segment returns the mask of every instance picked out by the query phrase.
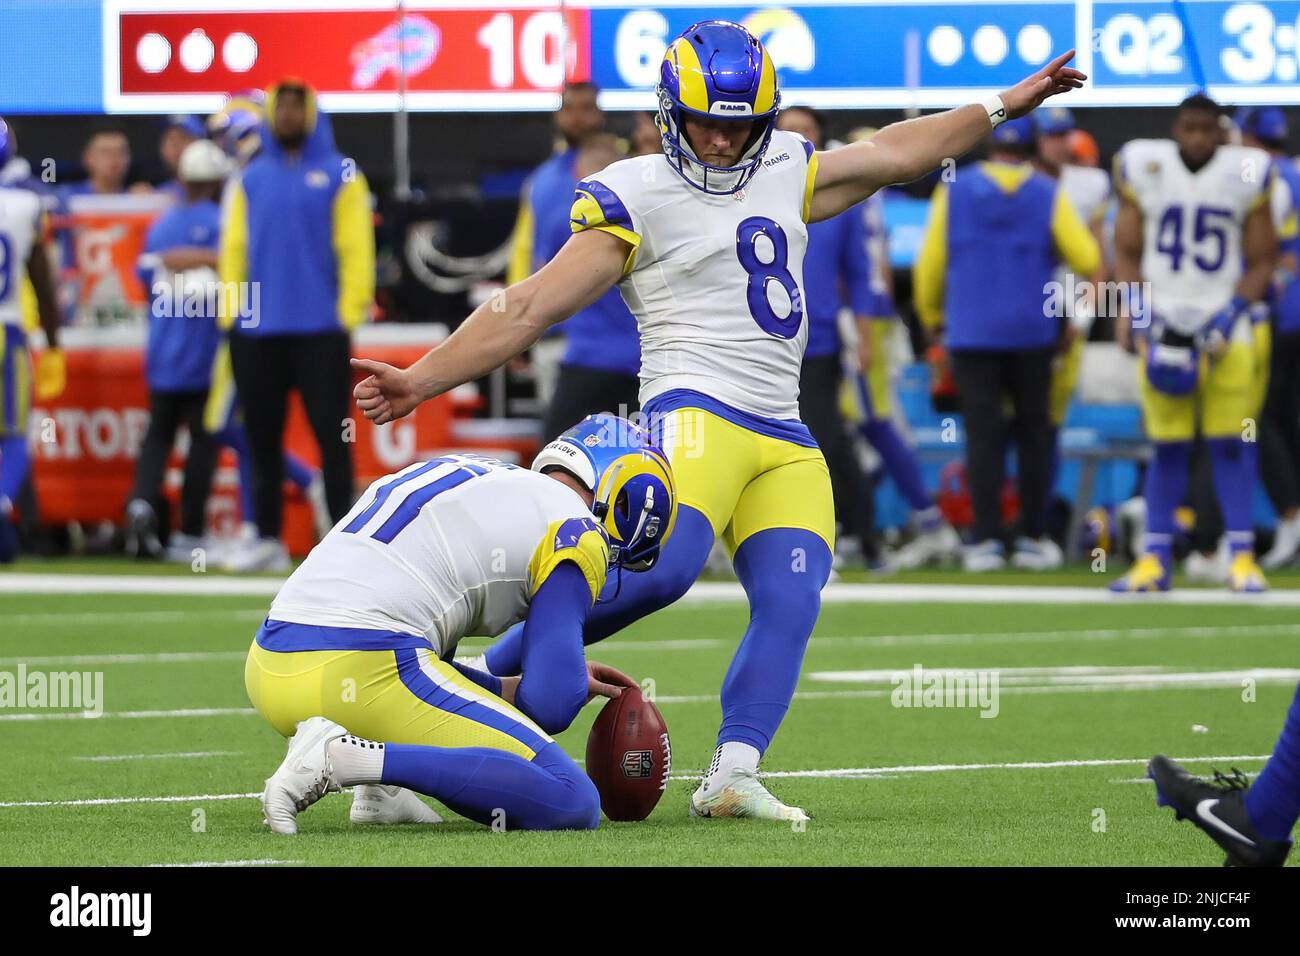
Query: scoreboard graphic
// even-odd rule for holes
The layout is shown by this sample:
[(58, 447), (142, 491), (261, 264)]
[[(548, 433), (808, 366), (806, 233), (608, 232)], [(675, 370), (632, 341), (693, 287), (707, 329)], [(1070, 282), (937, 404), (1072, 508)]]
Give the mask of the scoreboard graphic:
[(215, 109), (227, 93), (296, 74), (318, 86), (330, 110), (392, 110), (400, 99), (416, 110), (552, 109), (564, 82), (588, 78), (600, 85), (605, 108), (654, 108), (652, 90), (666, 42), (695, 20), (721, 16), (741, 21), (762, 38), (778, 64), (787, 101), (825, 108), (936, 108), (956, 105), (1003, 88), (1072, 46), (1090, 83), (1070, 97), (1074, 106), (1172, 105), (1201, 85), (1222, 102), (1300, 104), (1300, 0), (806, 0), (783, 4), (733, 0), (663, 0), (645, 6), (623, 0), (520, 0), (508, 5), (460, 0), (409, 0), (401, 7), (393, 0), (66, 0), (59, 4), (0, 5), (0, 51), (11, 64), (52, 44), (75, 53), (32, 64), (44, 83), (13, 69), (0, 76), (0, 106), (15, 112), (198, 112)]

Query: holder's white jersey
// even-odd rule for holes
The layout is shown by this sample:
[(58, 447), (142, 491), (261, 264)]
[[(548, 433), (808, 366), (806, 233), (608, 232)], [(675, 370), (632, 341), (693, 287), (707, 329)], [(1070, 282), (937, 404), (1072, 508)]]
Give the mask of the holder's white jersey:
[(1151, 286), (1151, 304), (1155, 315), (1179, 333), (1192, 334), (1230, 301), (1243, 270), (1242, 226), (1247, 215), (1269, 199), (1271, 191), (1270, 156), (1260, 149), (1221, 144), (1207, 164), (1194, 174), (1186, 167), (1173, 140), (1131, 140), (1116, 156), (1116, 188), (1137, 203), (1145, 219), (1141, 276)]
[(710, 195), (686, 183), (659, 153), (619, 161), (578, 185), (570, 221), (575, 232), (590, 228), (611, 232), (635, 246), (619, 288), (639, 327), (642, 356), (640, 399), (642, 405), (657, 395), (678, 388), (695, 390), (749, 413), (776, 419), (798, 419), (798, 379), (807, 337), (802, 288), (802, 264), (807, 245), (807, 221), (816, 163), (810, 143), (798, 134), (775, 130), (759, 170), (738, 194)]
[(31, 251), (40, 234), (42, 211), (40, 197), (30, 190), (0, 186), (0, 325), (20, 325), (22, 321), (21, 306), (21, 289)]
[(439, 657), (450, 657), (460, 639), (469, 635), (495, 636), (525, 617), (532, 597), (559, 562), (572, 560), (583, 570), (595, 599), (604, 583), (610, 552), (605, 534), (579, 495), (553, 478), (499, 461), (471, 455), (454, 455), (415, 464), (373, 483), (284, 584), (267, 615), (276, 621), (399, 632), (426, 637)]

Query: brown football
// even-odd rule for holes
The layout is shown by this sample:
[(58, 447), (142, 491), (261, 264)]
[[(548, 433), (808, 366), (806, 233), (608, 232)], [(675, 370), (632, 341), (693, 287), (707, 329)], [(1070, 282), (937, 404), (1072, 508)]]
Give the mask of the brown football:
[(624, 688), (620, 696), (607, 702), (592, 726), (586, 747), (586, 771), (599, 791), (603, 813), (612, 821), (637, 821), (645, 819), (658, 803), (666, 787), (671, 769), (671, 749), (666, 725), (658, 708), (636, 688)]

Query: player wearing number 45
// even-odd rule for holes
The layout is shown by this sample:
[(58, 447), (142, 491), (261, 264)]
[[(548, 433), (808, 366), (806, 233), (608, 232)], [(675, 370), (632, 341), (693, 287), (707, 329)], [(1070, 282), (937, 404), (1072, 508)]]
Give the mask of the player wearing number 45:
[[(679, 598), (696, 579), (721, 533), (750, 601), (750, 622), (722, 687), (723, 720), (714, 761), (690, 804), (694, 815), (803, 820), (807, 814), (778, 800), (758, 781), (757, 766), (789, 708), (831, 565), (835, 519), (825, 459), (798, 416), (798, 380), (808, 333), (801, 286), (808, 223), (834, 217), (886, 185), (915, 179), (977, 145), (997, 122), (1029, 112), (1047, 97), (1080, 86), (1085, 76), (1067, 66), (1072, 50), (988, 102), (891, 125), (864, 142), (818, 152), (802, 136), (773, 129), (780, 101), (775, 65), (758, 40), (737, 23), (713, 20), (694, 24), (670, 44), (660, 68), (658, 121), (664, 151), (619, 162), (578, 185), (571, 215), (574, 235), (545, 267), (472, 314), (452, 337), (405, 370), (362, 359), (353, 363), (370, 374), (354, 391), (366, 416), (382, 424), (407, 414), (421, 402), (499, 366), (535, 342), (543, 332), (617, 285), (637, 320), (641, 339), (641, 405), (673, 466), (681, 499), (677, 528), (658, 568), (627, 581), (616, 598), (597, 607), (586, 620), (585, 641), (597, 641)], [(522, 633), (517, 627), (488, 651), (487, 662), (494, 674), (514, 674), (520, 668)]]
[[(673, 529), (677, 501), (670, 465), (643, 429), (612, 415), (591, 416), (542, 449), (531, 470), (476, 456), (455, 455), (415, 464), (374, 484), (286, 581), (251, 647), (244, 672), (249, 699), (267, 721), (290, 740), (287, 756), (261, 795), (268, 823), (276, 833), (296, 833), (298, 813), (330, 791), (356, 786), (350, 819), (362, 823), (437, 822), (438, 817), (410, 791), (428, 794), (473, 820), (514, 829), (595, 828), (601, 805), (593, 784), (549, 734), (562, 731), (593, 695), (616, 696), (634, 681), (612, 668), (584, 661), (583, 627), (610, 571), (651, 569)], [(453, 661), (456, 645), (466, 635), (497, 635), (525, 616), (522, 677), (500, 679)]]
[[(1146, 552), (1110, 589), (1119, 592), (1166, 591), (1170, 586), (1175, 511), (1187, 492), (1191, 444), (1198, 431), (1204, 436), (1213, 462), (1214, 483), (1231, 549), (1229, 585), (1236, 592), (1265, 591), (1265, 578), (1255, 560), (1251, 504), (1255, 481), (1254, 458), (1246, 446), (1246, 431), (1259, 414), (1262, 397), (1259, 380), (1267, 374), (1267, 362), (1260, 361), (1267, 327), (1255, 328), (1250, 307), (1269, 294), (1277, 245), (1270, 207), (1273, 174), (1266, 151), (1220, 143), (1219, 106), (1199, 93), (1182, 102), (1173, 121), (1173, 139), (1131, 141), (1115, 157), (1114, 183), (1121, 200), (1115, 227), (1116, 279), (1134, 289), (1148, 283), (1152, 301), (1127, 303), (1138, 351), (1141, 400), (1146, 431), (1155, 448), (1143, 488), (1149, 512)], [(1128, 337), (1130, 322), (1120, 320), (1120, 337)]]

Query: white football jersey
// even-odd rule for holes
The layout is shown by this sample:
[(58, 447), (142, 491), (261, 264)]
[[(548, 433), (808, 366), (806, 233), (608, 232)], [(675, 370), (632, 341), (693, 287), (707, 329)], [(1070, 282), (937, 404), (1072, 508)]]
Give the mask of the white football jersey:
[(0, 325), (20, 325), (22, 321), (20, 295), (27, 264), (32, 248), (40, 234), (42, 209), (39, 196), (32, 191), (18, 188), (0, 187)]
[(1150, 284), (1153, 313), (1178, 332), (1191, 335), (1230, 301), (1242, 273), (1242, 226), (1247, 215), (1270, 197), (1269, 155), (1260, 149), (1229, 145), (1219, 145), (1210, 161), (1195, 174), (1186, 168), (1173, 140), (1134, 140), (1123, 147), (1116, 158), (1117, 187), (1136, 201), (1145, 219), (1141, 277)]
[(798, 419), (798, 379), (808, 333), (802, 290), (802, 263), (807, 244), (806, 218), (811, 195), (810, 144), (796, 133), (774, 131), (760, 168), (742, 190), (732, 195), (710, 195), (686, 183), (659, 153), (618, 161), (580, 184), (571, 216), (573, 229), (602, 228), (636, 245), (619, 290), (637, 320), (641, 342), (640, 404), (672, 389), (692, 389), (749, 413), (775, 419)]
[(1104, 207), (1111, 195), (1111, 185), (1109, 173), (1101, 169), (1092, 167), (1073, 165), (1061, 166), (1059, 183), (1084, 223), (1091, 227), (1097, 218), (1103, 214)]
[(579, 494), (552, 478), (517, 466), (473, 455), (454, 455), (415, 464), (373, 483), (349, 512), (321, 541), (280, 589), (267, 616), (274, 621), (391, 631), (427, 637), (438, 656), (449, 659), (460, 639), (469, 635), (495, 636), (525, 617), (531, 599), (551, 571), (564, 560), (572, 560), (583, 570), (595, 598), (603, 585), (610, 555), (606, 536)]

